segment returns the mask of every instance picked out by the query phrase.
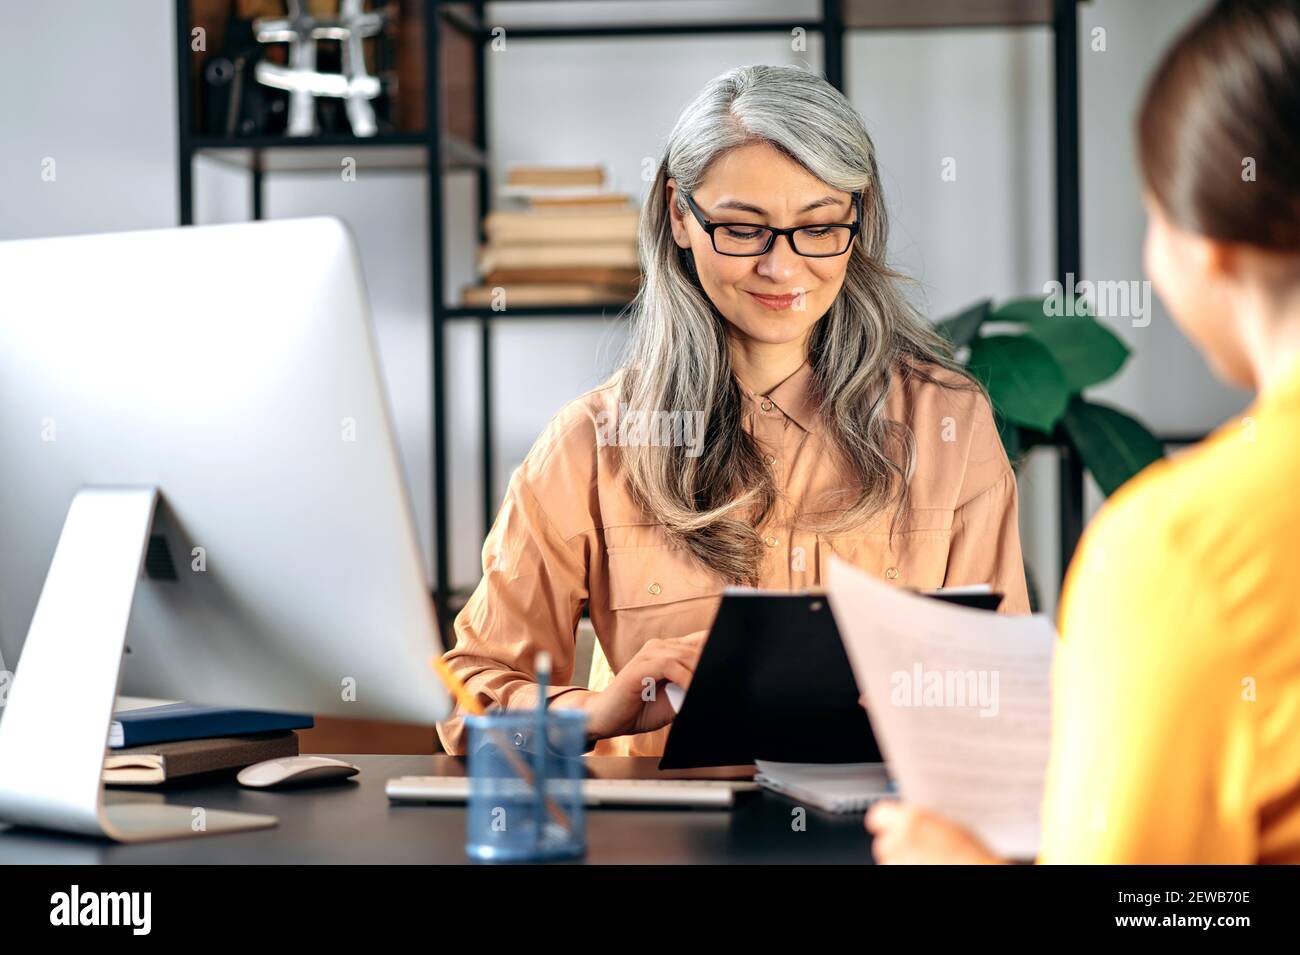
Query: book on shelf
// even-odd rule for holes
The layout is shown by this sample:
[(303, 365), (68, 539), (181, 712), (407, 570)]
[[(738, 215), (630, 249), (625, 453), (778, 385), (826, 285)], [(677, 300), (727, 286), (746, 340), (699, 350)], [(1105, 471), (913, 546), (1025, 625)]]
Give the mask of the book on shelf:
[(507, 285), (518, 283), (584, 283), (597, 285), (620, 286), (634, 292), (639, 286), (641, 278), (639, 269), (595, 266), (574, 266), (568, 267), (534, 268), (503, 268), (491, 270), (483, 275), (482, 284), (486, 286)]
[(506, 186), (535, 187), (603, 187), (605, 183), (605, 168), (597, 164), (575, 166), (539, 164), (517, 164), (507, 167), (505, 181)]
[(135, 786), (156, 785), (179, 778), (220, 771), (239, 769), (265, 760), (299, 755), (298, 734), (290, 729), (272, 732), (172, 741), (108, 750), (101, 776), (105, 784)]
[(584, 211), (607, 207), (615, 209), (631, 206), (635, 208), (634, 199), (629, 193), (594, 193), (583, 195), (538, 195), (517, 197), (516, 202), (523, 207), (549, 211)]
[(620, 304), (632, 300), (641, 284), (637, 243), (640, 211), (629, 194), (609, 190), (603, 166), (518, 164), (508, 169), (498, 193), (499, 204), (482, 221), (486, 242), (478, 251), (479, 283), (463, 289), (462, 301), (466, 306), (504, 308), (514, 305)]
[[(512, 306), (536, 305), (603, 304), (624, 304), (634, 296), (636, 290), (618, 286), (605, 286), (582, 283), (514, 283), (466, 287), (463, 292), (463, 302), (466, 306), (481, 307), (494, 307), (499, 304), (507, 309)], [(504, 292), (504, 300), (498, 298), (498, 288)]]
[(595, 210), (533, 211), (493, 211), (484, 219), (484, 228), (489, 241), (494, 244), (575, 242), (636, 242), (639, 213), (635, 208), (621, 209), (608, 208)]
[(610, 243), (589, 242), (575, 243), (488, 245), (480, 253), (479, 270), (486, 273), (498, 268), (521, 268), (594, 266), (631, 268), (638, 264), (637, 247), (632, 243)]

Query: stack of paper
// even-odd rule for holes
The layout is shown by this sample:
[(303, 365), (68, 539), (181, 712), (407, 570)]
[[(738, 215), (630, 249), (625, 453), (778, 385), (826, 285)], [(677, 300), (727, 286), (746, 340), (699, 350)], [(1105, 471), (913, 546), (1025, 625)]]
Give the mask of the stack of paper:
[(780, 762), (757, 760), (756, 782), (771, 790), (831, 813), (863, 812), (874, 802), (891, 794), (892, 790), (884, 765), (877, 763), (849, 763), (821, 764)]

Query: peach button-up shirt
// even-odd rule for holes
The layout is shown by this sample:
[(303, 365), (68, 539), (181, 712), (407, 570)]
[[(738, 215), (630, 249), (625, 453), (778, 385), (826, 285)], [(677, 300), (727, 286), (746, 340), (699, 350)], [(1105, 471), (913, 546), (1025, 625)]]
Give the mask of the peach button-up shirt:
[[(486, 708), (521, 708), (537, 704), (532, 659), (543, 649), (551, 654), (554, 684), (549, 696), (590, 692), (586, 687), (569, 685), (575, 668), (575, 632), (585, 608), (612, 672), (618, 672), (648, 639), (678, 637), (709, 629), (726, 582), (667, 539), (663, 527), (634, 503), (619, 470), (619, 448), (605, 441), (618, 414), (618, 376), (569, 404), (550, 422), (514, 475), (483, 549), (483, 578), (455, 621), (456, 644), (444, 658)], [(824, 437), (810, 385), (811, 369), (807, 364), (762, 396), (744, 389), (744, 427), (759, 445), (775, 475), (779, 501), (758, 531), (769, 547), (758, 581), (761, 588), (789, 590), (822, 587), (832, 553), (895, 585), (921, 589), (984, 583), (1005, 594), (1003, 613), (1029, 612), (1018, 530), (1016, 479), (1000, 442), (988, 403), (977, 390), (950, 389), (898, 375), (887, 400), (887, 415), (913, 429), (916, 456), (906, 525), (889, 536), (890, 513), (881, 514), (860, 527), (831, 536), (795, 526), (796, 511), (817, 512), (816, 502), (844, 486)], [(661, 755), (669, 726), (652, 732), (599, 741), (596, 755)], [(448, 752), (464, 752), (462, 720), (455, 718), (439, 725), (439, 734)]]

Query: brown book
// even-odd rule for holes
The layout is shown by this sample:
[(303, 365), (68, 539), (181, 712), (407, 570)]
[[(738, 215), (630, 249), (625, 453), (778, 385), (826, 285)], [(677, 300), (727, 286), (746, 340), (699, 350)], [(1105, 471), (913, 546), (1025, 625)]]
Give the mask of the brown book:
[(503, 303), (507, 311), (511, 306), (540, 305), (616, 304), (622, 304), (631, 300), (635, 293), (634, 289), (576, 283), (514, 283), (494, 286), (485, 285), (466, 287), (462, 294), (463, 305), (492, 307), (498, 303), (497, 288), (504, 289), (505, 297)]
[(506, 184), (510, 186), (532, 186), (555, 187), (582, 186), (600, 186), (604, 184), (605, 178), (604, 168), (598, 165), (583, 166), (520, 165), (507, 169)]
[(492, 212), (515, 216), (535, 217), (545, 215), (586, 217), (591, 216), (615, 216), (640, 213), (642, 206), (634, 202), (626, 194), (592, 193), (586, 197), (594, 201), (583, 201), (582, 197), (575, 199), (552, 200), (548, 194), (545, 202), (539, 204), (527, 196), (502, 196)]
[[(632, 197), (625, 192), (592, 192), (588, 195), (563, 195), (557, 194), (545, 195), (516, 196), (512, 198), (522, 202), (525, 208), (546, 210), (546, 212), (590, 212), (594, 209), (622, 209), (633, 203)], [(633, 208), (639, 208), (633, 204)]]
[(593, 208), (611, 207), (616, 208), (624, 207), (633, 202), (633, 197), (625, 193), (594, 193), (586, 195), (534, 195), (519, 197), (529, 206), (548, 211), (572, 209), (578, 211), (587, 211)]
[(519, 283), (581, 283), (612, 286), (625, 286), (634, 289), (639, 286), (641, 276), (638, 268), (574, 266), (570, 267), (493, 269), (483, 276), (482, 284), (489, 286)]
[(639, 210), (629, 209), (617, 211), (607, 209), (583, 213), (571, 211), (556, 212), (536, 211), (494, 211), (485, 218), (484, 227), (490, 241), (494, 243), (621, 242), (636, 242)]
[(299, 745), (297, 733), (291, 730), (159, 743), (109, 750), (106, 756), (102, 775), (103, 783), (114, 785), (155, 785), (182, 777), (223, 770), (237, 769), (266, 760), (298, 755)]
[(639, 263), (635, 242), (599, 242), (577, 243), (567, 242), (550, 244), (490, 244), (482, 248), (479, 261), (479, 272), (486, 273), (499, 268), (539, 268), (587, 266), (629, 268), (637, 267)]

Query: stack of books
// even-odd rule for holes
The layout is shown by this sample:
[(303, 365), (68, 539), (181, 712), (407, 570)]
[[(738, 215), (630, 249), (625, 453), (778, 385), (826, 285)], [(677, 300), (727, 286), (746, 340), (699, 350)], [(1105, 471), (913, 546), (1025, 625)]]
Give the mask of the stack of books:
[(631, 195), (610, 190), (602, 166), (529, 166), (512, 167), (500, 192), (501, 205), (483, 221), (488, 244), (481, 248), (478, 263), (482, 279), (481, 284), (463, 289), (463, 303), (468, 306), (485, 306), (500, 309), (518, 305), (619, 304), (632, 300), (640, 284), (636, 241), (639, 209)]
[(177, 702), (148, 705), (154, 702), (121, 697), (110, 730), (102, 777), (105, 784), (125, 786), (157, 785), (184, 777), (239, 769), (265, 760), (299, 755), (297, 730), (313, 727), (312, 715), (235, 709)]

